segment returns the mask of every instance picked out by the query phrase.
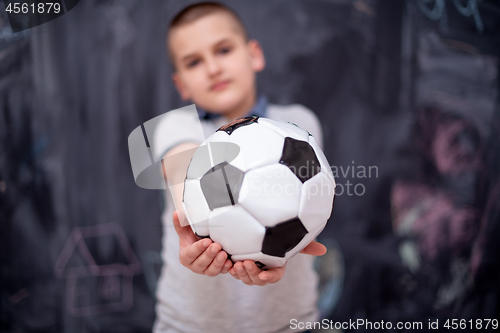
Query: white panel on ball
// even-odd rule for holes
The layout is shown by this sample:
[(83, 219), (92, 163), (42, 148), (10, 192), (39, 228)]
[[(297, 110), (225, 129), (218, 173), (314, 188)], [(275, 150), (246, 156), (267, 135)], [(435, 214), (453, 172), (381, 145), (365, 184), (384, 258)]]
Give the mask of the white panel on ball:
[(226, 150), (229, 145), (233, 145), (228, 142), (229, 135), (223, 131), (217, 131), (206, 140), (206, 143), (209, 147), (209, 152), (212, 166), (213, 166), (226, 161)]
[(209, 219), (210, 236), (213, 241), (221, 244), (223, 249), (228, 253), (232, 255), (237, 254), (253, 253), (261, 250), (266, 228), (261, 224), (242, 207), (238, 205), (218, 208), (211, 212)]
[(261, 117), (258, 122), (264, 126), (275, 131), (279, 134), (284, 138), (289, 137), (302, 141), (308, 141), (309, 133), (297, 126), (291, 123), (282, 121), (265, 119)]
[(281, 222), (297, 217), (300, 201), (302, 184), (299, 179), (295, 176), (287, 166), (280, 164), (271, 165), (248, 171), (245, 175), (240, 191), (239, 202), (246, 210), (260, 221), (265, 226), (273, 226)]
[(245, 164), (245, 160), (240, 149), (240, 152), (235, 158), (232, 152), (233, 151), (228, 151), (226, 155), (226, 159), (228, 162), (228, 163), (237, 168), (240, 170), (244, 171), (249, 169)]
[(302, 189), (298, 216), (301, 221), (308, 231), (315, 229), (318, 226), (327, 221), (331, 214), (335, 188), (328, 177), (324, 173), (320, 172), (304, 183)]
[(232, 164), (243, 171), (246, 171), (274, 163), (278, 163), (283, 149), (284, 140), (280, 135), (269, 129), (256, 123), (237, 128), (230, 136), (230, 141), (240, 146), (240, 154), (243, 159), (243, 163), (237, 164), (235, 160)]
[(208, 142), (228, 142), (229, 136), (226, 132), (222, 131), (218, 131), (214, 133), (211, 136), (204, 141)]
[(197, 179), (192, 180), (186, 179), (184, 183), (184, 196), (183, 201), (184, 211), (193, 230), (196, 233), (200, 236), (208, 236), (209, 234), (208, 217), (209, 219), (210, 210), (201, 188), (200, 181)]
[(276, 257), (267, 255), (262, 253), (263, 252), (257, 252), (259, 253), (254, 253), (242, 255), (233, 255), (231, 258), (232, 262), (243, 261), (247, 259), (253, 260), (257, 262), (260, 262), (266, 265), (266, 266), (262, 268), (266, 269), (271, 268), (280, 267), (284, 266), (286, 262), (285, 258)]
[(195, 179), (199, 178), (205, 174), (212, 166), (207, 144), (206, 143), (202, 143), (195, 152), (188, 167), (186, 178), (191, 179)]

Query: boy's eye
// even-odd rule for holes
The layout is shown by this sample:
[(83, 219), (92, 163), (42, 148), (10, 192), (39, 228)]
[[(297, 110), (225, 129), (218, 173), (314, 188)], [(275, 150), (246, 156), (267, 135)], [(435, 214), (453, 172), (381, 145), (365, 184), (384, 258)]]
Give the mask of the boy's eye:
[(222, 47), (224, 48), (220, 48), (219, 51), (220, 54), (226, 54), (230, 52), (231, 50), (231, 48), (229, 47)]
[(195, 67), (200, 62), (199, 59), (194, 59), (196, 60), (192, 60), (187, 63), (187, 67), (190, 68)]

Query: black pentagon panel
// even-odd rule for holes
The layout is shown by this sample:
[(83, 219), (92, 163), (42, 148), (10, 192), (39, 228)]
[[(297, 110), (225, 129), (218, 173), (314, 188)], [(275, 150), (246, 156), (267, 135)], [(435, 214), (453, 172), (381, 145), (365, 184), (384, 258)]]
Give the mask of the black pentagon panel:
[(216, 165), (203, 175), (200, 181), (202, 191), (210, 209), (213, 210), (216, 208), (238, 204), (238, 199), (239, 193), (244, 176), (244, 172), (226, 162), (223, 162)]
[(299, 179), (303, 183), (321, 171), (320, 163), (313, 149), (308, 142), (297, 140), (290, 137), (286, 137), (280, 162), (281, 163), (289, 167), (290, 169)]
[(224, 131), (229, 135), (231, 135), (237, 128), (248, 125), (253, 123), (257, 123), (259, 117), (255, 116), (251, 116), (253, 117), (247, 117), (239, 118), (219, 128), (217, 131)]
[(303, 238), (308, 233), (302, 222), (297, 218), (280, 223), (273, 227), (266, 227), (266, 233), (263, 240), (262, 253), (269, 255), (283, 258), (287, 252), (295, 247)]

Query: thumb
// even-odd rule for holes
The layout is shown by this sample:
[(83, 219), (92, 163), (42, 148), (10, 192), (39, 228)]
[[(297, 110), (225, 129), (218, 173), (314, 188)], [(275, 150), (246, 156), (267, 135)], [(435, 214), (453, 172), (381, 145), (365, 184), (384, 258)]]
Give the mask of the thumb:
[(318, 242), (314, 241), (313, 241), (307, 245), (300, 253), (302, 253), (315, 256), (320, 256), (324, 255), (327, 251), (327, 248), (322, 244)]
[(197, 241), (196, 235), (193, 232), (190, 225), (185, 216), (184, 212), (180, 210), (176, 210), (173, 214), (173, 223), (176, 231), (179, 237), (180, 243), (184, 245), (189, 245)]
[(176, 214), (177, 214), (179, 225), (179, 226), (183, 227), (190, 226), (190, 224), (186, 216), (186, 215), (183, 210), (177, 210), (173, 213)]

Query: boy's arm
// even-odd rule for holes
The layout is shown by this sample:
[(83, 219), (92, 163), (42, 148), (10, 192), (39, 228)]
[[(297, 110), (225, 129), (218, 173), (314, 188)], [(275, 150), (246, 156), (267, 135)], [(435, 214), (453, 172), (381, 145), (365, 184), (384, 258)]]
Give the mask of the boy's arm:
[(233, 263), (227, 258), (227, 253), (221, 250), (222, 248), (220, 244), (212, 242), (209, 238), (203, 239), (199, 239), (193, 232), (182, 210), (182, 200), (184, 185), (184, 181), (189, 163), (194, 152), (199, 145), (191, 142), (180, 144), (171, 149), (164, 155), (165, 175), (170, 186), (172, 197), (176, 210), (173, 215), (173, 220), (175, 229), (179, 237), (180, 250), (179, 257), (180, 262), (186, 267), (196, 273), (211, 276), (215, 276), (221, 273), (226, 274)]

